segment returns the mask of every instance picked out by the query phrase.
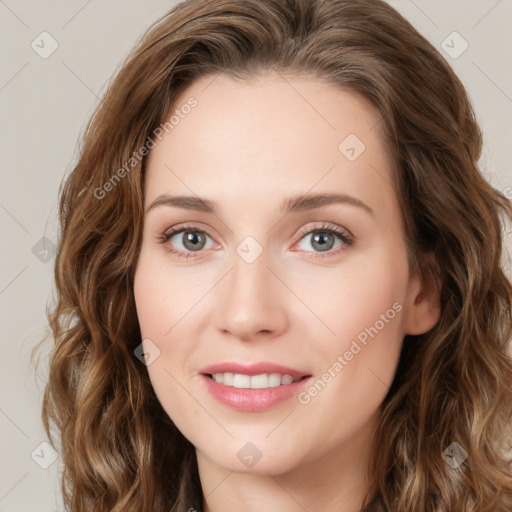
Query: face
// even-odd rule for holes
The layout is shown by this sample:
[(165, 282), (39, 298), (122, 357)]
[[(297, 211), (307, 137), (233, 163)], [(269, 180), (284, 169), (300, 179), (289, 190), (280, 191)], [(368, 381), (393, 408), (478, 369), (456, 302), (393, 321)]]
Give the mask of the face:
[(400, 214), (376, 112), (351, 93), (313, 79), (284, 78), (270, 73), (247, 82), (236, 82), (225, 76), (203, 77), (183, 92), (172, 109), (179, 112), (150, 153), (145, 180), (145, 216), (142, 246), (135, 274), (134, 293), (144, 348), (151, 356), (147, 368), (154, 389), (166, 413), (197, 449), (198, 459), (231, 471), (280, 474), (330, 458), (338, 462), (352, 449), (367, 446), (382, 403), (394, 376), (404, 335), (421, 329), (417, 278), (409, 270)]

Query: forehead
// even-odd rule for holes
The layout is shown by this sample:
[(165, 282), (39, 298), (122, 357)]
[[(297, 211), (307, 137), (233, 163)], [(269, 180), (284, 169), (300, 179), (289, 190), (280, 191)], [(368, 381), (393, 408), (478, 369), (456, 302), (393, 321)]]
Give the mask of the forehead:
[(245, 81), (235, 80), (224, 75), (206, 76), (195, 81), (177, 97), (166, 119), (173, 119), (172, 128), (162, 136), (150, 153), (147, 164), (146, 197), (150, 200), (167, 189), (213, 195), (230, 190), (237, 196), (254, 194), (261, 198), (278, 189), (286, 189), (292, 195), (317, 186), (322, 190), (341, 189), (350, 194), (365, 188), (371, 196), (372, 189), (390, 183), (389, 170), (384, 144), (380, 134), (378, 114), (367, 102), (355, 95), (336, 86), (311, 78), (287, 76), (268, 72)]

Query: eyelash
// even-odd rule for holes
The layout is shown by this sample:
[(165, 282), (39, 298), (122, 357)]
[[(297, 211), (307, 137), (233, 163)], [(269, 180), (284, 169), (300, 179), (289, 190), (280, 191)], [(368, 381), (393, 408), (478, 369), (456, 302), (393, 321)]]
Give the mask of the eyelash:
[[(338, 228), (324, 224), (318, 227), (300, 230), (299, 235), (299, 242), (307, 235), (318, 232), (332, 234), (344, 243), (344, 245), (348, 247), (352, 246), (355, 240), (353, 236), (343, 229), (343, 231)], [(161, 244), (166, 244), (174, 236), (180, 233), (190, 231), (208, 235), (212, 238), (208, 233), (208, 232), (198, 226), (187, 224), (176, 228), (172, 228), (159, 236), (158, 239)], [(194, 251), (185, 252), (173, 250), (170, 246), (166, 246), (166, 250), (172, 253), (177, 257), (181, 259), (188, 259), (193, 258)], [(314, 256), (308, 256), (312, 258), (323, 258), (333, 256), (345, 249), (342, 247), (337, 249), (328, 251), (324, 254), (322, 253), (314, 253)]]

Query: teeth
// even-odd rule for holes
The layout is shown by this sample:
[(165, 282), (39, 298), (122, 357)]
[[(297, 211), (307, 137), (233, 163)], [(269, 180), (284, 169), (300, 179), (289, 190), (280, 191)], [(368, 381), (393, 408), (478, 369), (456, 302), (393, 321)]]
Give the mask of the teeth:
[(290, 384), (293, 382), (293, 378), (289, 375), (284, 375), (281, 380), (281, 384), (284, 385)]
[(270, 374), (268, 378), (269, 386), (270, 387), (276, 387), (280, 385), (281, 385), (281, 380), (282, 378), (280, 374), (272, 373), (274, 374)]
[(265, 389), (282, 385), (287, 385), (302, 379), (299, 377), (293, 378), (291, 375), (283, 375), (276, 373), (255, 375), (251, 376), (243, 374), (223, 373), (216, 373), (212, 375), (212, 379), (217, 382), (231, 387), (249, 389)]

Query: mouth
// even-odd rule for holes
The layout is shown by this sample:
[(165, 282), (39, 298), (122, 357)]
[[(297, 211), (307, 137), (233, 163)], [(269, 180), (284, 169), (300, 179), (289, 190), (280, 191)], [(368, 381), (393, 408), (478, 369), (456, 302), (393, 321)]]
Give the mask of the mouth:
[[(232, 409), (242, 412), (261, 412), (271, 409), (281, 403), (288, 402), (296, 395), (302, 391), (312, 377), (308, 375), (293, 377), (288, 374), (280, 374), (276, 373), (251, 375), (226, 372), (217, 372), (212, 374), (205, 374), (201, 375), (207, 391), (220, 403)], [(223, 379), (222, 383), (215, 379)]]
[(231, 362), (227, 362), (209, 366), (199, 371), (207, 390), (211, 396), (224, 405), (241, 412), (256, 412), (268, 410), (283, 402), (287, 402), (300, 392), (307, 386), (307, 382), (312, 378), (312, 374), (284, 366), (268, 362), (249, 364), (243, 364)]
[(288, 374), (274, 373), (263, 373), (254, 375), (250, 375), (241, 373), (233, 373), (229, 372), (221, 373), (205, 374), (204, 375), (214, 381), (225, 386), (241, 389), (266, 389), (289, 385), (311, 377), (311, 375), (293, 376)]

